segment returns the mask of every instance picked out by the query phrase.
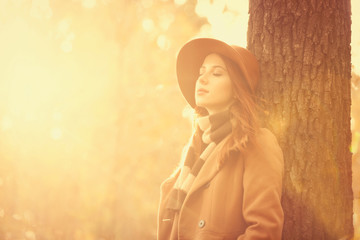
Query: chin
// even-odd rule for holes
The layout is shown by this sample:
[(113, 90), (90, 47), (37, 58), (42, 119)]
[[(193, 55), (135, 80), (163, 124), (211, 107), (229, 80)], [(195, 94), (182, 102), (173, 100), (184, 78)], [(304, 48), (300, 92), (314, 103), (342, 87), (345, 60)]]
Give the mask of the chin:
[(195, 102), (196, 106), (204, 108), (206, 108), (206, 104), (205, 104), (201, 101), (197, 101)]

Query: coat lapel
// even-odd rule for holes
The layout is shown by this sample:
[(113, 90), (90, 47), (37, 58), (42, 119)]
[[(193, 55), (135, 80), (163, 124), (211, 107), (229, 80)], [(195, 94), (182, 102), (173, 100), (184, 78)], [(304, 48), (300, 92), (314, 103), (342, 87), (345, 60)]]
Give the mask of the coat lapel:
[(192, 185), (184, 201), (183, 207), (184, 206), (188, 198), (195, 192), (203, 186), (212, 180), (220, 170), (219, 165), (217, 161), (219, 156), (220, 150), (223, 146), (226, 141), (227, 137), (221, 141), (215, 148), (213, 152), (211, 153), (199, 172)]

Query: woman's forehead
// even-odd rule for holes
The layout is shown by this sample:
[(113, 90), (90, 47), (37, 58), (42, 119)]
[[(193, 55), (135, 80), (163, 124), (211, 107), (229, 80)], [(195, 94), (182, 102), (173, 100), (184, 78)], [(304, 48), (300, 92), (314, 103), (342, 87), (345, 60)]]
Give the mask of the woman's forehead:
[(225, 64), (224, 60), (222, 59), (220, 55), (215, 53), (210, 53), (212, 54), (207, 55), (204, 60), (202, 66), (208, 66), (206, 65), (213, 66), (219, 66), (224, 68), (226, 67)]

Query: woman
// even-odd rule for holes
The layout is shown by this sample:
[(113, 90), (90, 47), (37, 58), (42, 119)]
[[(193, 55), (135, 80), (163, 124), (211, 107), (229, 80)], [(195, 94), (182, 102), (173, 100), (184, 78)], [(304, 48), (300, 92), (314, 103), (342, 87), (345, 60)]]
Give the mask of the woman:
[(259, 67), (256, 59), (249, 51), (243, 48), (229, 45), (218, 40), (206, 38), (199, 38), (191, 41), (184, 45), (177, 56), (177, 75), (180, 88), (185, 98), (194, 109), (197, 114), (194, 133), (187, 148), (180, 166), (171, 177), (165, 180), (162, 185), (158, 218), (158, 240), (181, 239), (192, 240), (249, 239), (281, 239), (283, 220), (283, 213), (281, 205), (283, 162), (282, 152), (273, 134), (267, 129), (258, 127), (257, 122), (254, 94), (259, 78)]

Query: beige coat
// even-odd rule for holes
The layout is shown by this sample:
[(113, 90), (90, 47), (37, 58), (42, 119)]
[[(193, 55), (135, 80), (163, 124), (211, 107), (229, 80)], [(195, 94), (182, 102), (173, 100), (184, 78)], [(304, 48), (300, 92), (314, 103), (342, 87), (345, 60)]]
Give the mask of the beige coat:
[(223, 166), (218, 170), (217, 163), (218, 154), (225, 141), (219, 143), (215, 150), (209, 157), (200, 171), (184, 201), (183, 205), (173, 223), (164, 218), (165, 207), (171, 190), (179, 174), (179, 171), (171, 177), (165, 180), (161, 186), (161, 193), (158, 217), (158, 240), (178, 239), (183, 240), (240, 240), (281, 239), (283, 220), (283, 212), (281, 204), (283, 165), (283, 158), (281, 150), (274, 135), (268, 129), (261, 129), (257, 135), (258, 147), (252, 147), (249, 151), (248, 156), (243, 160), (238, 156), (226, 160)]

